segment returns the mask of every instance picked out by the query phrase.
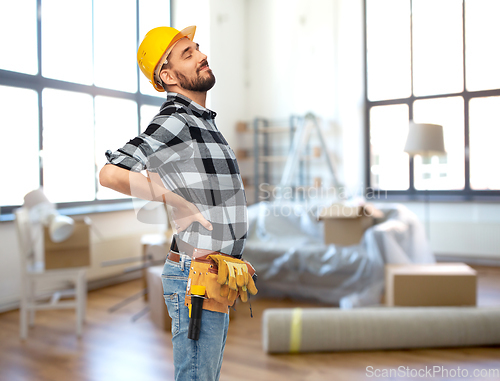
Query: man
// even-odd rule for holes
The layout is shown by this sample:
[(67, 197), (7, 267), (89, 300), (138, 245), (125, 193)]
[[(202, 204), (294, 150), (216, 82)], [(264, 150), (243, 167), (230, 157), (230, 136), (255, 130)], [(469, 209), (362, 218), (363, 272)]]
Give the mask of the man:
[[(100, 184), (120, 192), (147, 200), (160, 201), (172, 206), (176, 230), (171, 249), (166, 260), (162, 276), (164, 296), (172, 322), (172, 340), (174, 352), (175, 380), (215, 380), (219, 378), (229, 321), (228, 305), (217, 304), (216, 308), (207, 307), (209, 300), (203, 302), (201, 330), (198, 340), (188, 339), (189, 312), (185, 304), (186, 288), (189, 292), (188, 276), (192, 276), (192, 264), (199, 252), (215, 253), (235, 261), (241, 258), (247, 232), (247, 214), (245, 194), (235, 155), (214, 123), (216, 114), (205, 107), (207, 92), (215, 85), (215, 78), (208, 64), (207, 57), (193, 40), (196, 27), (189, 27), (181, 31), (167, 27), (159, 27), (148, 32), (138, 49), (138, 65), (157, 91), (167, 91), (167, 98), (145, 131), (113, 153), (109, 149), (106, 153), (108, 162), (100, 172)], [(140, 171), (146, 171), (147, 176), (142, 175)]]

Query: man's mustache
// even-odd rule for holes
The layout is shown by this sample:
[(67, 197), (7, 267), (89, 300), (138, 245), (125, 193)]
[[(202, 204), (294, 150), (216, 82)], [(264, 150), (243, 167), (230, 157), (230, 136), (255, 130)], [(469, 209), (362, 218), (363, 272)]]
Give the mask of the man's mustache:
[(197, 70), (198, 74), (205, 66), (209, 67), (208, 63), (209, 62), (205, 59), (201, 64), (199, 68)]

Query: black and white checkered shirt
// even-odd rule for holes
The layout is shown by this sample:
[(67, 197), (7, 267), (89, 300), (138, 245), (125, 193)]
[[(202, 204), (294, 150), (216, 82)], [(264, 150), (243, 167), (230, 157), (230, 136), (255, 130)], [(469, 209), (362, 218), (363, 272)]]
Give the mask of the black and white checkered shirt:
[(168, 92), (166, 100), (145, 131), (114, 152), (106, 151), (107, 163), (137, 172), (145, 170), (158, 173), (165, 187), (197, 206), (202, 214), (214, 226), (211, 232), (196, 221), (185, 230), (179, 233), (177, 237), (195, 247), (223, 252), (241, 258), (247, 234), (247, 214), (246, 199), (237, 161), (234, 153), (215, 124), (216, 113), (197, 104), (181, 94)]

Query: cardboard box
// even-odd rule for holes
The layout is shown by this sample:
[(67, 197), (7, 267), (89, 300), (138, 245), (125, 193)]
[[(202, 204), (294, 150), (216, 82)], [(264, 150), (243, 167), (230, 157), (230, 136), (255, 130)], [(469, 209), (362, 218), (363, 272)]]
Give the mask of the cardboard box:
[(377, 209), (371, 204), (367, 203), (362, 205), (352, 206), (339, 203), (323, 209), (320, 214), (319, 219), (324, 221), (324, 240), (325, 244), (333, 244), (345, 246), (354, 245), (359, 243), (366, 229), (372, 226), (375, 218), (382, 218), (384, 213)]
[(46, 270), (54, 269), (90, 266), (90, 219), (87, 217), (79, 219), (75, 219), (75, 225), (73, 233), (67, 240), (57, 243), (52, 241), (47, 227), (44, 225), (44, 261)]
[(407, 264), (401, 265), (387, 264), (385, 268), (385, 278), (386, 282), (385, 293), (385, 302), (387, 306), (476, 306), (477, 274), (475, 270), (463, 263), (436, 263), (434, 264)]
[(168, 313), (168, 311), (163, 294), (163, 286), (161, 276), (163, 270), (163, 266), (152, 266), (147, 269), (147, 283), (148, 301), (150, 309), (150, 316), (155, 326), (162, 330), (171, 331), (171, 319)]
[(250, 156), (248, 150), (239, 148), (237, 148), (235, 153), (237, 160), (242, 160), (247, 158)]
[(242, 121), (238, 122), (237, 121), (236, 127), (236, 131), (239, 132), (246, 132), (248, 129), (248, 124), (245, 122), (240, 122)]

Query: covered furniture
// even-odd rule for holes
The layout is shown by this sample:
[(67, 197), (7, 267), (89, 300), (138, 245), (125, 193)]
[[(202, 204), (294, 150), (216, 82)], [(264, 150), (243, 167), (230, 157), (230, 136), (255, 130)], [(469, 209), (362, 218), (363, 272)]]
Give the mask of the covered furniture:
[(324, 243), (322, 220), (318, 221), (318, 213), (324, 205), (310, 203), (306, 204), (279, 201), (254, 203), (248, 209), (249, 231), (243, 257), (253, 264), (258, 274), (257, 286), (260, 296), (283, 297), (311, 300), (347, 308), (380, 304), (384, 289), (384, 268), (386, 263), (435, 263), (435, 258), (426, 239), (423, 227), (416, 216), (402, 204), (386, 203), (372, 203), (376, 207), (383, 212), (383, 217), (375, 220), (375, 224), (367, 229), (358, 245), (343, 246)]

